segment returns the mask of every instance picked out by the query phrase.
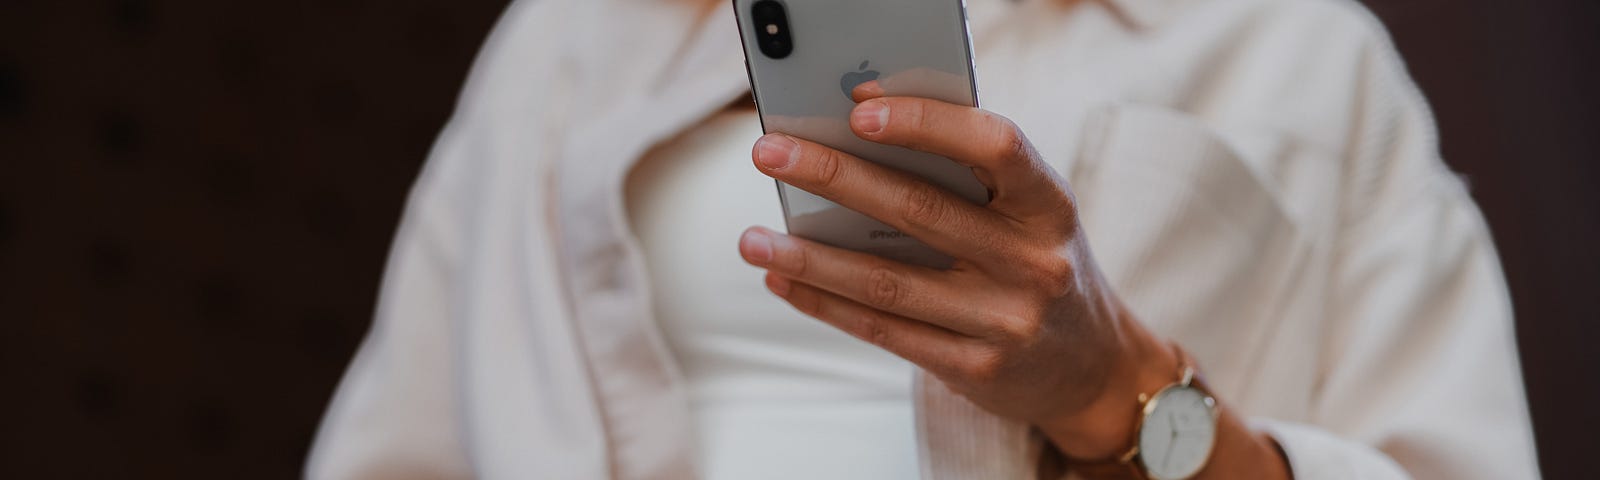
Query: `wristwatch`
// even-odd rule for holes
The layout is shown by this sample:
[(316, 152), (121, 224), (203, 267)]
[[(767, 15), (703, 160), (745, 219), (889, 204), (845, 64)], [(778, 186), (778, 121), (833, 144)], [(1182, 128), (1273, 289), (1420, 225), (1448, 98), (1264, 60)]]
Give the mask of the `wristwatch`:
[(1196, 377), (1196, 370), (1180, 350), (1179, 357), (1184, 359), (1180, 381), (1163, 387), (1153, 394), (1140, 394), (1138, 400), (1141, 407), (1135, 428), (1134, 445), (1116, 459), (1094, 463), (1072, 463), (1069, 468), (1090, 478), (1129, 478), (1156, 480), (1181, 480), (1193, 477), (1205, 467), (1215, 444), (1219, 411), (1215, 399)]

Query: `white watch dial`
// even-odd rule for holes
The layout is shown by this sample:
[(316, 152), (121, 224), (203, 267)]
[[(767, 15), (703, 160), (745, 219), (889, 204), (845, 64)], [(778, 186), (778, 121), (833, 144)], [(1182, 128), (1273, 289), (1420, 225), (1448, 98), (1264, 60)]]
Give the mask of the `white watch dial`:
[(1197, 388), (1176, 386), (1161, 391), (1152, 401), (1152, 408), (1144, 420), (1138, 438), (1141, 462), (1151, 477), (1163, 480), (1185, 479), (1193, 476), (1205, 465), (1214, 444), (1216, 429), (1212, 400)]

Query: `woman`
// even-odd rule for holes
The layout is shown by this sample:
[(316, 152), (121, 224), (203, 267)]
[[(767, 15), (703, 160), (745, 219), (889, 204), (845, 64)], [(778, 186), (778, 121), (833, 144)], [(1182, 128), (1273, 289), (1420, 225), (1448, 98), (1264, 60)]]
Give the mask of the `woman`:
[[(514, 3), (486, 46), (454, 117), (417, 184), (394, 247), (376, 322), (329, 411), (307, 470), (311, 477), (717, 478), (1132, 478), (1159, 467), (1130, 448), (1145, 427), (1144, 400), (1198, 371), (1216, 419), (1193, 478), (1536, 478), (1504, 284), (1482, 218), (1438, 157), (1429, 113), (1377, 22), (1352, 2), (1340, 0), (972, 0), (969, 5), (985, 111), (859, 89), (851, 128), (863, 139), (933, 151), (969, 165), (995, 193), (990, 206), (964, 204), (913, 180), (803, 140), (761, 134), (748, 95), (733, 17), (724, 0), (545, 0)], [(879, 218), (959, 258), (956, 269), (938, 273), (822, 246), (749, 225), (782, 222), (770, 176)]]

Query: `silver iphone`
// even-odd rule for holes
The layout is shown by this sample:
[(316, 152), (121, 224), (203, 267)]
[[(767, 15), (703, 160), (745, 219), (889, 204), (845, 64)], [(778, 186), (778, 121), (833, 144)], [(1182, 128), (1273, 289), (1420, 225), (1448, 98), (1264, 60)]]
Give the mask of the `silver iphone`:
[[(849, 93), (857, 84), (877, 79), (887, 95), (920, 97), (977, 107), (977, 93), (963, 0), (733, 0), (754, 95), (764, 131), (801, 137), (873, 162), (917, 175), (976, 204), (988, 202), (988, 191), (968, 168), (941, 156), (865, 141), (849, 130), (848, 117), (855, 104)], [(833, 246), (862, 251), (913, 264), (945, 269), (952, 259), (878, 221), (782, 182), (777, 185), (789, 233)]]

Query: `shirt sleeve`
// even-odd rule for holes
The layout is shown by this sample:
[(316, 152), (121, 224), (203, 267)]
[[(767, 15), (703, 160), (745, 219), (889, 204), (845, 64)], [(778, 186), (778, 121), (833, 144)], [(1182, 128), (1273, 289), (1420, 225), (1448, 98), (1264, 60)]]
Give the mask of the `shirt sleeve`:
[(447, 130), (435, 147), (428, 166), (414, 187), (391, 249), (374, 321), (325, 415), (306, 467), (307, 479), (393, 478), (469, 478), (471, 474), (459, 434), (458, 401), (450, 380), (457, 366), (457, 340), (449, 309), (456, 290), (457, 241), (446, 210), (449, 198), (439, 186), (439, 165), (458, 155), (459, 135)]
[(1431, 114), (1377, 20), (1364, 12), (1370, 33), (1358, 66), (1350, 155), (1345, 164), (1326, 325), (1309, 425), (1256, 420), (1283, 447), (1297, 479), (1537, 479), (1532, 436), (1515, 345), (1508, 293), (1489, 233), (1463, 182), (1440, 161)]

